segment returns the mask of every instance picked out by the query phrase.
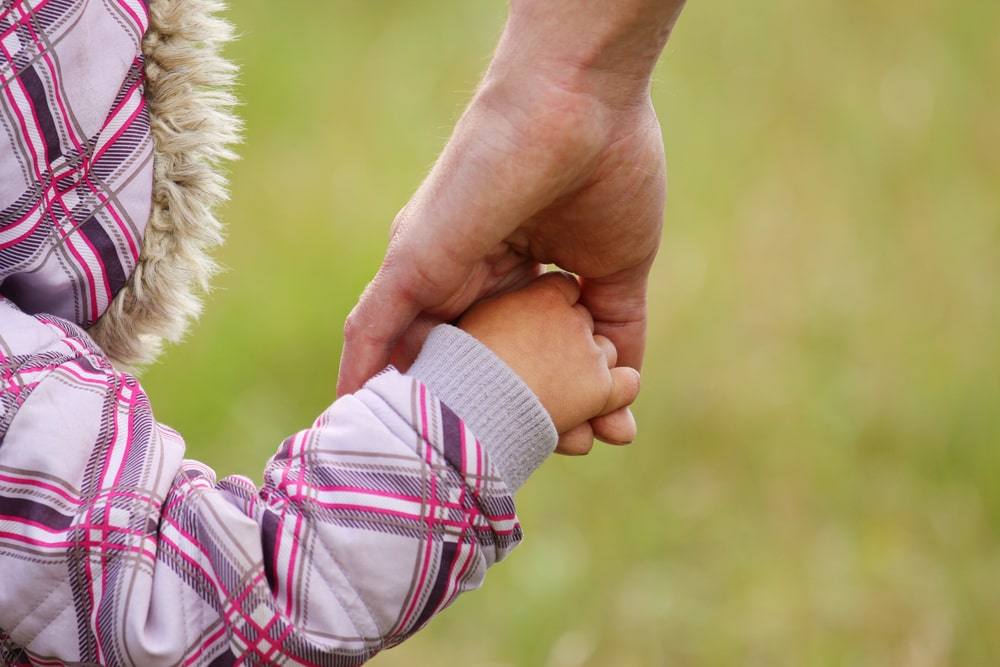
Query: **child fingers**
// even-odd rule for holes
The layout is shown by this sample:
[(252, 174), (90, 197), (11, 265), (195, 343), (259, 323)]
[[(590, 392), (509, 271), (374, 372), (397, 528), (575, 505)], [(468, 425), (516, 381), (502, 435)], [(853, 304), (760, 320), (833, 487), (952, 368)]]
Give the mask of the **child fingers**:
[(635, 439), (637, 432), (637, 426), (633, 415), (627, 407), (622, 407), (609, 413), (592, 419), (590, 423), (595, 437), (603, 442), (614, 445), (623, 445), (631, 443)]
[(578, 280), (574, 275), (561, 271), (551, 271), (544, 274), (532, 284), (536, 287), (543, 287), (556, 290), (563, 296), (568, 304), (572, 305), (576, 304), (579, 299), (581, 290)]
[(616, 346), (607, 337), (600, 335), (594, 335), (594, 342), (603, 354), (606, 360), (608, 369), (613, 369), (617, 364), (618, 355)]
[(573, 309), (582, 320), (587, 323), (588, 328), (591, 333), (593, 333), (595, 328), (595, 322), (589, 310), (581, 304), (578, 303), (573, 306)]
[(605, 415), (632, 404), (638, 395), (640, 387), (640, 373), (631, 367), (620, 366), (612, 368), (609, 371), (612, 383), (605, 406), (598, 414)]
[(633, 441), (637, 433), (637, 426), (633, 415), (627, 406), (634, 402), (638, 394), (640, 386), (640, 376), (637, 370), (627, 367), (617, 367), (609, 369), (613, 384), (604, 408), (599, 415), (590, 421), (595, 436), (604, 442), (611, 444), (626, 444)]
[(585, 422), (563, 433), (559, 436), (558, 443), (555, 452), (562, 455), (577, 456), (588, 454), (592, 449), (594, 442), (594, 433), (589, 422)]

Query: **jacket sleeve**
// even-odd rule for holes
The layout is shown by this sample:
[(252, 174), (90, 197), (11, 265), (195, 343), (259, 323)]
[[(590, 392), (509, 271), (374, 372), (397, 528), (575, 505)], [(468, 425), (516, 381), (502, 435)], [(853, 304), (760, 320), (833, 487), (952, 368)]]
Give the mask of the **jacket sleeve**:
[[(44, 329), (63, 333), (50, 343), (33, 327), (4, 327), (0, 485), (0, 662), (86, 663), (108, 665), (223, 665), (240, 659), (248, 664), (356, 665), (411, 635), (464, 591), (480, 586), (487, 568), (504, 557), (522, 537), (509, 488), (489, 452), (460, 418), (419, 380), (388, 368), (357, 393), (338, 400), (310, 427), (286, 439), (266, 466), (262, 488), (239, 476), (218, 481), (207, 467), (184, 458), (183, 442), (175, 432), (157, 423), (138, 381), (114, 369), (71, 324), (44, 321)], [(530, 447), (550, 452), (556, 435), (542, 427)], [(18, 355), (10, 340), (35, 351)]]

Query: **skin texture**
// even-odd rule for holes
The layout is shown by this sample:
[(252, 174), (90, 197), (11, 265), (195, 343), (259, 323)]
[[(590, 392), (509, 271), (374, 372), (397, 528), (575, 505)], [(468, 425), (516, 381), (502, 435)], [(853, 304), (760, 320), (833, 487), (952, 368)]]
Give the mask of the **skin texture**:
[[(429, 175), (395, 219), (384, 262), (348, 318), (337, 393), (351, 392), (390, 361), (405, 369), (433, 323), (454, 320), (479, 299), (528, 284), (549, 263), (580, 276), (580, 302), (592, 315), (596, 333), (612, 341), (618, 352), (617, 364), (640, 369), (646, 341), (646, 293), (649, 271), (659, 245), (665, 195), (665, 170), (662, 138), (649, 95), (649, 77), (684, 3), (679, 0), (618, 0), (521, 0), (513, 2), (504, 33), (482, 82)], [(582, 421), (583, 432), (614, 443), (635, 422), (625, 408)]]
[[(633, 402), (639, 392), (639, 373), (631, 368), (617, 366), (617, 350), (608, 338), (594, 333), (594, 320), (579, 302), (580, 288), (573, 276), (557, 272), (544, 275), (523, 288), (478, 302), (459, 319), (458, 326), (487, 346), (517, 374), (536, 395), (549, 413), (560, 436), (560, 446), (564, 453), (583, 454), (591, 448), (593, 437), (588, 420), (597, 415), (604, 415), (620, 410)], [(624, 422), (610, 435), (617, 442), (630, 442), (635, 436), (635, 422)]]

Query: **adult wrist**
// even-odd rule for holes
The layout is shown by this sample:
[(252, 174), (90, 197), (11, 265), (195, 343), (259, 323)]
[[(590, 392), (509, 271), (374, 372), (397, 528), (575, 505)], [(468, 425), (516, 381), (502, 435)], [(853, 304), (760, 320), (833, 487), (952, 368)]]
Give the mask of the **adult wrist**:
[(609, 106), (637, 103), (647, 98), (650, 78), (685, 1), (683, 0), (512, 0), (508, 19), (490, 69), (505, 77), (523, 80), (537, 73), (568, 91), (594, 96)]

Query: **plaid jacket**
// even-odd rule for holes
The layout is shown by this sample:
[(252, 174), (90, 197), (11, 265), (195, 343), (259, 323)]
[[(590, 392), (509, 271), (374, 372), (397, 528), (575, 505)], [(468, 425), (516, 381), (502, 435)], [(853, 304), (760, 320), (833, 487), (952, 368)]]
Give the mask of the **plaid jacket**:
[[(506, 368), (452, 331), (433, 335), (412, 377), (387, 369), (359, 392), (335, 402), (312, 426), (287, 439), (268, 463), (260, 490), (241, 476), (217, 480), (210, 469), (185, 457), (180, 435), (158, 422), (137, 379), (118, 370), (91, 335), (109, 313), (156, 311), (157, 304), (136, 303), (137, 289), (118, 311), (114, 305), (154, 253), (150, 235), (181, 236), (202, 202), (183, 199), (184, 187), (206, 192), (191, 160), (158, 160), (157, 123), (164, 133), (183, 126), (151, 118), (143, 40), (151, 16), (179, 15), (178, 30), (163, 31), (164, 64), (176, 55), (178, 35), (210, 24), (184, 13), (215, 9), (210, 0), (0, 0), (0, 663), (54, 665), (215, 665), (248, 664), (355, 665), (412, 634), (463, 591), (479, 586), (488, 567), (503, 558), (522, 536), (510, 493), (555, 445), (554, 430), (536, 401)], [(508, 387), (481, 399), (482, 415), (471, 405), (481, 394), (461, 388), (462, 377), (495, 374), (484, 387)], [(523, 471), (511, 464), (524, 452), (534, 452)], [(173, 166), (188, 177), (160, 183)], [(514, 425), (503, 419), (505, 410), (529, 420)], [(201, 144), (179, 131), (179, 143)], [(165, 233), (152, 227), (177, 223)], [(194, 121), (192, 132), (211, 124)]]
[(285, 440), (266, 467), (263, 489), (238, 476), (218, 481), (206, 466), (183, 459), (184, 445), (178, 434), (157, 422), (137, 380), (116, 371), (76, 325), (47, 316), (27, 316), (4, 299), (0, 303), (0, 434), (0, 659), (4, 664), (175, 665), (277, 664), (356, 665), (414, 632), (460, 593), (480, 585), (487, 567), (504, 557), (521, 536), (510, 496), (482, 447), (460, 420), (416, 379), (387, 370), (358, 393), (336, 402), (313, 426)]

